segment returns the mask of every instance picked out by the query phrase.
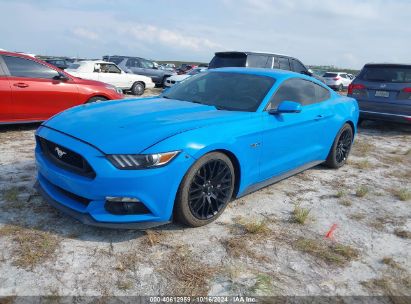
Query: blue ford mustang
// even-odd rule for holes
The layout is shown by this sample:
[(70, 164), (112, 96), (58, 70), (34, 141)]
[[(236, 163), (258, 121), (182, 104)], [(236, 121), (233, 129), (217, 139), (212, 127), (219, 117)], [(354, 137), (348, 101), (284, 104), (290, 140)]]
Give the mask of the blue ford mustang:
[(321, 163), (336, 169), (346, 162), (353, 140), (359, 113), (357, 103), (354, 99), (340, 96), (315, 79), (288, 71), (238, 68), (224, 68), (202, 73), (183, 82), (157, 97), (95, 103), (72, 108), (48, 120), (36, 132), (36, 161), (38, 169), (38, 190), (50, 204), (86, 224), (108, 227), (146, 228), (170, 222), (173, 218), (184, 224), (195, 227), (210, 223), (221, 214), (231, 199), (242, 196), (284, 178)]

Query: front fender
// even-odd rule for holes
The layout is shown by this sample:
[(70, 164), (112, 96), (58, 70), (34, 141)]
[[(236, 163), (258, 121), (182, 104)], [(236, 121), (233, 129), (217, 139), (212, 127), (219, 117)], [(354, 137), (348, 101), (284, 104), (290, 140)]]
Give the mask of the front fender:
[(262, 115), (257, 115), (249, 120), (231, 124), (214, 125), (203, 128), (195, 129), (175, 135), (160, 142), (144, 151), (144, 153), (155, 153), (179, 150), (183, 151), (197, 160), (207, 153), (218, 150), (226, 150), (236, 157), (239, 165), (240, 174), (239, 189), (240, 192), (250, 185), (259, 180), (259, 163), (261, 150), (262, 136)]

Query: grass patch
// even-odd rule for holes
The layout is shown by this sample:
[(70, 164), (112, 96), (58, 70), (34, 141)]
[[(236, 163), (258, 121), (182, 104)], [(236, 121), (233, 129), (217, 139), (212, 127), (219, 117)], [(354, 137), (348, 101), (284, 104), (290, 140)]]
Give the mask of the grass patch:
[(366, 196), (368, 194), (369, 190), (369, 188), (367, 186), (363, 185), (359, 187), (358, 187), (355, 193), (355, 194), (357, 197), (361, 197), (361, 198)]
[(47, 232), (26, 229), (11, 225), (7, 225), (0, 228), (0, 237), (8, 237), (12, 239), (15, 245), (13, 256), (13, 265), (26, 269), (32, 269), (37, 265), (41, 264), (53, 257), (55, 252), (59, 247), (60, 243), (57, 237)]
[(336, 198), (340, 198), (345, 197), (347, 193), (346, 192), (345, 190), (339, 190), (335, 195)]
[(131, 289), (133, 286), (133, 282), (132, 280), (124, 279), (119, 279), (116, 284), (118, 289), (123, 290), (123, 291)]
[(4, 190), (2, 196), (5, 201), (12, 203), (16, 203), (20, 200), (18, 198), (19, 192), (20, 192), (18, 187), (12, 187), (8, 189), (6, 189)]
[(159, 231), (149, 230), (145, 230), (145, 236), (143, 240), (143, 243), (150, 246), (154, 246), (159, 244), (163, 241), (165, 237), (164, 233), (163, 233)]
[(342, 266), (354, 259), (358, 258), (359, 252), (355, 249), (349, 246), (335, 243), (324, 240), (310, 239), (304, 238), (300, 238), (292, 245), (298, 250), (307, 253), (326, 262), (326, 263), (331, 265)]
[(367, 169), (371, 168), (371, 165), (369, 161), (367, 160), (360, 160), (362, 161), (351, 162), (352, 166), (358, 169), (364, 170)]
[(137, 270), (137, 267), (140, 261), (140, 258), (135, 251), (131, 252), (123, 253), (117, 255), (117, 260), (118, 262), (115, 268), (116, 270), (120, 271), (124, 271), (128, 270), (135, 271)]
[(294, 208), (291, 215), (291, 221), (302, 225), (306, 222), (309, 216), (311, 210), (310, 209), (301, 207), (298, 203)]
[(339, 203), (339, 204), (347, 207), (352, 206), (352, 201), (348, 199), (342, 199), (344, 200), (340, 200)]
[(401, 201), (407, 201), (411, 199), (411, 192), (408, 190), (404, 188), (400, 189), (394, 189), (392, 190), (392, 194), (398, 199)]
[(411, 239), (411, 232), (409, 231), (408, 231), (401, 229), (395, 229), (394, 232), (395, 235), (401, 238), (407, 239)]
[(250, 289), (251, 294), (256, 295), (265, 296), (263, 295), (268, 295), (272, 294), (273, 289), (272, 288), (273, 282), (272, 277), (268, 275), (263, 273), (264, 274), (258, 274), (256, 278), (256, 282)]
[(381, 260), (381, 264), (382, 263), (394, 269), (401, 270), (405, 270), (400, 266), (401, 265), (392, 259), (394, 258), (389, 257), (385, 257)]
[(358, 140), (356, 140), (354, 144), (352, 149), (353, 155), (360, 156), (362, 157), (365, 156), (371, 151), (374, 150), (375, 146), (372, 144), (366, 141)]
[(268, 227), (267, 222), (263, 220), (252, 220), (254, 221), (247, 222), (243, 224), (244, 231), (249, 234), (254, 234), (252, 235), (261, 234), (266, 234), (270, 231)]
[(222, 241), (222, 243), (225, 248), (227, 252), (231, 257), (238, 258), (245, 256), (261, 262), (269, 262), (269, 261), (268, 257), (256, 253), (256, 252), (250, 249), (254, 247), (249, 244), (248, 239), (242, 236), (237, 236), (239, 237), (233, 237), (226, 240)]
[(170, 282), (166, 285), (172, 289), (167, 291), (171, 294), (187, 295), (206, 295), (209, 289), (208, 282), (211, 277), (215, 275), (217, 269), (209, 265), (205, 265), (194, 259), (190, 250), (184, 246), (181, 246), (174, 250), (169, 256), (169, 258), (165, 261), (161, 271)]

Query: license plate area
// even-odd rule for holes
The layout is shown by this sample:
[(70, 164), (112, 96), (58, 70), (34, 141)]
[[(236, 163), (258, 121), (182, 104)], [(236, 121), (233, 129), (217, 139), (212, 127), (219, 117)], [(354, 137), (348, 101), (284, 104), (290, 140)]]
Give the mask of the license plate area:
[(377, 90), (375, 93), (376, 98), (377, 97), (381, 97), (388, 98), (390, 94), (389, 93), (388, 91), (381, 91)]

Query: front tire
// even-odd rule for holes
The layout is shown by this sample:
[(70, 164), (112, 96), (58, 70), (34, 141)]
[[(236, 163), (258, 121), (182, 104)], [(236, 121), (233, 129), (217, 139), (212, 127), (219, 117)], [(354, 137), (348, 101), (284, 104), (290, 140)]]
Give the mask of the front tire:
[(340, 130), (337, 135), (334, 141), (328, 156), (326, 160), (325, 165), (329, 167), (334, 169), (342, 167), (346, 162), (351, 149), (352, 144), (353, 140), (353, 130), (351, 126), (347, 122)]
[(217, 219), (222, 213), (233, 196), (235, 179), (235, 173), (233, 165), (231, 161), (225, 154), (218, 152), (213, 152), (205, 155), (196, 162), (187, 172), (180, 186), (176, 199), (174, 214), (177, 221), (191, 227), (199, 227), (210, 223)]
[(144, 94), (145, 88), (145, 87), (144, 83), (140, 82), (135, 82), (132, 87), (131, 89), (131, 93), (134, 95), (139, 96), (143, 94)]

